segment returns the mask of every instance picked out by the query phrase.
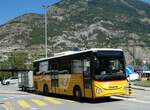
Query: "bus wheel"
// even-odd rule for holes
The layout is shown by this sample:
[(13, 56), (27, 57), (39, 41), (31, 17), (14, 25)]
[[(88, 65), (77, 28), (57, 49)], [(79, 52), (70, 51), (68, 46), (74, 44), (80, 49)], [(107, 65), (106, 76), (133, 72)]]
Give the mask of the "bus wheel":
[(44, 85), (43, 90), (43, 94), (47, 96), (48, 96), (48, 86), (46, 85)]
[(76, 99), (81, 99), (82, 96), (80, 86), (79, 88), (78, 86), (74, 88), (74, 95)]
[(22, 86), (22, 89), (20, 90), (25, 91), (27, 90), (26, 87)]
[(24, 91), (24, 86), (23, 87), (22, 85), (21, 90)]

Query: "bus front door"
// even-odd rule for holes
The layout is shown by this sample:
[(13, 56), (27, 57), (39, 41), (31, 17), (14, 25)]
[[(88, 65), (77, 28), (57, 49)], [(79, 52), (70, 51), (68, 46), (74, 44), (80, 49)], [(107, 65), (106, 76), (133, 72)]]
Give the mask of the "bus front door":
[(90, 62), (89, 60), (84, 60), (84, 65), (83, 63), (84, 67), (83, 65), (84, 70), (83, 73), (84, 87), (84, 96), (90, 98), (92, 98), (92, 84), (91, 73), (90, 75), (91, 71)]

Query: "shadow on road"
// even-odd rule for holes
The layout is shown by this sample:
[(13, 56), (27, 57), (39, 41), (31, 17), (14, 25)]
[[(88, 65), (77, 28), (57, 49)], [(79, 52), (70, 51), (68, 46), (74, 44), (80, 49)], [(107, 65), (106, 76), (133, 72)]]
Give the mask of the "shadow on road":
[[(114, 99), (110, 97), (99, 98), (95, 99), (86, 98), (76, 99), (75, 97), (71, 96), (64, 95), (54, 94), (50, 94), (45, 97), (50, 97), (63, 99), (66, 100), (75, 101), (81, 103), (89, 103), (93, 104), (102, 103), (114, 102), (118, 101), (122, 101), (122, 99)], [(37, 95), (46, 96), (41, 93), (35, 92), (36, 91), (32, 92), (34, 91), (30, 92), (32, 91), (27, 91), (25, 92)], [(18, 91), (20, 91), (19, 89)]]

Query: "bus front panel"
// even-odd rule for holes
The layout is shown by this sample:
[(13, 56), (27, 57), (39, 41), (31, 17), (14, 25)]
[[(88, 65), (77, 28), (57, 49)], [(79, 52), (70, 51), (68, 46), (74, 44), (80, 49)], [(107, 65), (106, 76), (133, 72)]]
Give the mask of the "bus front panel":
[(105, 82), (101, 81), (93, 81), (93, 88), (94, 98), (103, 97), (108, 97), (114, 95), (127, 95), (128, 93), (128, 84), (127, 80), (120, 80), (116, 81), (103, 81)]
[(94, 97), (102, 97), (114, 95), (124, 95), (128, 93), (127, 87), (128, 89), (128, 82), (125, 73), (125, 61), (123, 51), (99, 51), (95, 53), (94, 64), (94, 68), (93, 83), (93, 87)]

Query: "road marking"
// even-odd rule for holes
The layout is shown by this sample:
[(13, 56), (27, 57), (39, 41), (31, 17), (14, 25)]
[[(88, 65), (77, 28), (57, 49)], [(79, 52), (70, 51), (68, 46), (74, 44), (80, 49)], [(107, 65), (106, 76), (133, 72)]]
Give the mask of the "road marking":
[(74, 102), (76, 101), (69, 100), (65, 100), (65, 101), (73, 103)]
[(32, 103), (33, 102), (38, 105), (41, 106), (46, 106), (47, 104), (42, 101), (36, 99), (32, 99)]
[(7, 100), (9, 98), (3, 98), (3, 100)]
[(31, 110), (39, 110), (39, 108), (31, 108)]
[(23, 108), (31, 108), (31, 106), (24, 100), (19, 100), (17, 101), (19, 105)]
[(138, 100), (134, 98), (126, 98), (122, 97), (112, 96), (112, 98), (125, 100), (130, 101), (142, 103), (150, 104), (150, 102), (141, 100)]
[(51, 103), (56, 104), (61, 104), (63, 103), (52, 98), (46, 97), (48, 98), (45, 98), (43, 99)]
[(7, 108), (9, 110), (15, 110), (12, 104), (10, 103), (12, 102), (7, 101), (5, 102), (4, 103), (4, 104)]
[(16, 97), (11, 97), (13, 96), (9, 97), (9, 99), (14, 99)]

